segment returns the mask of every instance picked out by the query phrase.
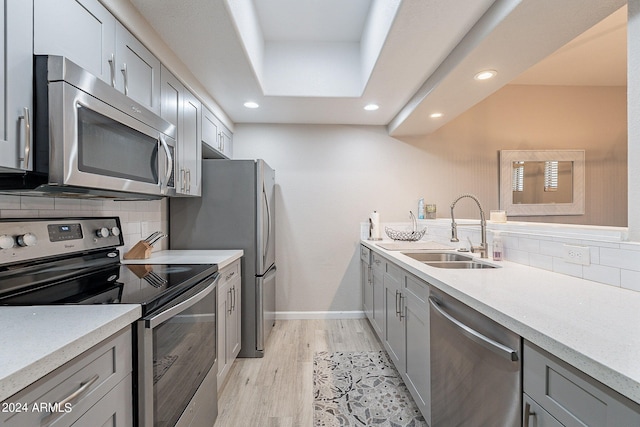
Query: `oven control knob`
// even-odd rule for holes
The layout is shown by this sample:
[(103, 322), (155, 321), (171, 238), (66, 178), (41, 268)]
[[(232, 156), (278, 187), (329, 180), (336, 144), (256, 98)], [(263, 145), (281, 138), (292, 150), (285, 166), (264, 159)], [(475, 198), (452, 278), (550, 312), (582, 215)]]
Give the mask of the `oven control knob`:
[(8, 235), (0, 235), (0, 249), (8, 249), (12, 248), (15, 244), (15, 241), (13, 237)]
[(109, 236), (109, 229), (105, 227), (99, 228), (101, 229), (96, 230), (96, 236), (100, 238), (105, 238)]
[(34, 234), (30, 233), (26, 233), (17, 237), (17, 242), (19, 246), (23, 247), (32, 246), (36, 245), (37, 241), (37, 237)]
[(120, 236), (121, 232), (121, 230), (117, 227), (112, 227), (110, 230), (110, 235), (115, 236)]

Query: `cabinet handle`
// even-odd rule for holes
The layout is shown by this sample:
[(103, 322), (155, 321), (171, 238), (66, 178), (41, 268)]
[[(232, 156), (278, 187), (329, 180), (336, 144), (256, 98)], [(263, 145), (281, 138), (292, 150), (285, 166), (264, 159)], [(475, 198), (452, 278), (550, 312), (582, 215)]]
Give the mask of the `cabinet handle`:
[(405, 298), (401, 292), (400, 291), (400, 296), (399, 300), (400, 304), (399, 309), (399, 320), (401, 321), (406, 317), (403, 313), (403, 299)]
[(369, 264), (368, 269), (368, 283), (371, 284), (372, 280), (372, 268)]
[(187, 169), (186, 174), (187, 179), (186, 180), (186, 191), (189, 195), (190, 194), (191, 184), (191, 178), (190, 169)]
[(110, 58), (108, 61), (110, 69), (111, 82), (111, 86), (114, 87), (116, 86), (115, 81), (115, 58), (113, 53), (112, 53)]
[(396, 313), (396, 318), (399, 314), (399, 298), (400, 294), (398, 290), (396, 290), (396, 305), (395, 309)]
[(235, 311), (236, 307), (236, 289), (234, 285), (232, 289), (233, 291), (232, 308), (233, 311)]
[(185, 171), (184, 169), (180, 169), (180, 189), (181, 193), (184, 193), (185, 191), (185, 182), (186, 178)]
[[(95, 374), (94, 376), (82, 383), (78, 389), (70, 394), (66, 397), (58, 402), (56, 407), (64, 410), (66, 405), (70, 403), (75, 400), (88, 391), (91, 386), (99, 379), (99, 375)], [(42, 420), (41, 426), (47, 426), (51, 424), (65, 412), (54, 412), (49, 414), (46, 418)]]
[(123, 65), (121, 71), (123, 75), (124, 79), (124, 94), (127, 95), (128, 95), (128, 78), (127, 67), (126, 63), (123, 63)]
[(531, 411), (531, 407), (530, 403), (527, 402), (525, 405), (524, 416), (524, 426), (522, 427), (529, 427), (529, 421), (531, 416), (536, 416), (536, 412)]
[(227, 313), (228, 311), (228, 315), (232, 315), (231, 314), (233, 310), (233, 300), (232, 291), (230, 288), (228, 291), (228, 301), (229, 303)]
[(29, 165), (31, 149), (31, 131), (30, 116), (30, 112), (28, 107), (23, 107), (23, 115), (18, 118), (24, 120), (25, 142), (24, 153), (24, 157), (19, 160), (24, 160), (24, 169), (28, 169)]
[(228, 274), (225, 278), (225, 281), (227, 281), (235, 275), (235, 271), (232, 271), (232, 272)]

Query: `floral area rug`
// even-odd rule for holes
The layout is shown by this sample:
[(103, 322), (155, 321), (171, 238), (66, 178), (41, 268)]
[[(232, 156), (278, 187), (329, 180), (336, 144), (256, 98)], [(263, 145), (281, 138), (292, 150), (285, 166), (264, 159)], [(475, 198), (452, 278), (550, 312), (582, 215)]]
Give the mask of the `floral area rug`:
[(314, 355), (314, 427), (355, 426), (410, 427), (428, 426), (409, 393), (399, 374), (395, 369), (384, 351), (376, 352), (319, 352)]

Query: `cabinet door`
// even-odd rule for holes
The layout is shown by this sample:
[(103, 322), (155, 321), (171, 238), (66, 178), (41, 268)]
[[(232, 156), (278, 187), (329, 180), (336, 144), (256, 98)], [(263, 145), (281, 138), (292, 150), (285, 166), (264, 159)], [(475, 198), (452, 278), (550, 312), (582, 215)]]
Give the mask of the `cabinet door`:
[(384, 301), (383, 270), (386, 263), (374, 254), (372, 255), (372, 277), (373, 299), (373, 307), (371, 324), (381, 340), (383, 339), (385, 306)]
[(116, 87), (128, 96), (156, 113), (160, 114), (160, 95), (161, 91), (160, 62), (148, 49), (123, 26), (118, 22), (116, 26)]
[(220, 150), (224, 156), (228, 158), (232, 158), (233, 148), (233, 141), (232, 134), (225, 126), (220, 123), (219, 132), (219, 142)]
[(400, 284), (400, 271), (394, 266), (387, 263), (387, 272), (383, 275), (384, 289), (385, 317), (384, 343), (389, 355), (399, 372), (403, 372), (405, 364), (405, 325), (404, 296)]
[(0, 31), (0, 56), (2, 63), (0, 67), (0, 128), (0, 168), (4, 167), (15, 169), (32, 170), (33, 160), (33, 154), (31, 148), (32, 135), (31, 124), (33, 117), (33, 86), (32, 39), (33, 35), (32, 18), (33, 11), (31, 2), (22, 0), (5, 0), (0, 12), (2, 31)]
[(227, 339), (230, 363), (232, 363), (240, 352), (241, 346), (241, 281), (240, 276), (236, 276), (231, 285), (230, 293), (231, 305), (231, 311), (229, 321), (227, 327)]
[(229, 351), (227, 347), (227, 339), (226, 335), (227, 327), (227, 322), (229, 318), (230, 305), (229, 294), (229, 283), (220, 283), (217, 289), (217, 299), (218, 303), (217, 312), (217, 324), (216, 328), (217, 336), (217, 363), (218, 367), (217, 378), (217, 388), (220, 389), (224, 382), (224, 379), (230, 367), (230, 364), (228, 359)]
[(361, 263), (361, 284), (362, 288), (363, 308), (365, 314), (370, 321), (371, 321), (373, 310), (373, 286), (371, 278), (371, 269), (369, 264), (363, 261)]
[(115, 44), (116, 20), (105, 7), (100, 4), (98, 0), (33, 0), (34, 6), (34, 37), (33, 50), (34, 54), (47, 54), (62, 55), (111, 85), (115, 85)]
[(179, 154), (179, 170), (184, 169), (185, 190), (185, 194), (199, 196), (201, 192), (200, 184), (201, 180), (201, 161), (202, 157), (201, 146), (201, 119), (200, 115), (201, 109), (201, 103), (194, 95), (185, 90), (182, 106), (182, 121), (180, 125), (179, 132), (178, 148)]
[(207, 107), (203, 106), (202, 111), (202, 143), (206, 145), (210, 152), (212, 150), (219, 151), (218, 138), (218, 132), (219, 121), (215, 116)]
[(405, 308), (406, 316), (405, 322), (406, 330), (406, 362), (403, 378), (421, 412), (431, 426), (431, 416), (430, 403), (431, 399), (430, 350), (430, 326), (428, 309), (411, 293), (407, 292)]

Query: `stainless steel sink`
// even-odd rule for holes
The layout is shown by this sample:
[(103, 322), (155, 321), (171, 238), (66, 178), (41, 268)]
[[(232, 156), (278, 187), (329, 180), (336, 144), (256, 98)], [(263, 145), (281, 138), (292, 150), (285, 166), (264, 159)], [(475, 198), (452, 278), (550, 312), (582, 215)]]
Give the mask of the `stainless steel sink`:
[(439, 268), (456, 269), (477, 269), (496, 268), (495, 266), (474, 261), (439, 261), (434, 262), (425, 262), (425, 264), (430, 266)]
[(472, 261), (472, 257), (470, 256), (454, 252), (403, 252), (403, 254), (411, 258), (421, 262), (430, 262), (453, 261)]
[(456, 269), (475, 269), (496, 268), (496, 266), (479, 262), (475, 260), (472, 256), (450, 251), (445, 252), (402, 252), (404, 255), (430, 266), (439, 268)]

